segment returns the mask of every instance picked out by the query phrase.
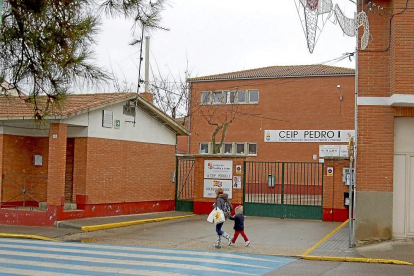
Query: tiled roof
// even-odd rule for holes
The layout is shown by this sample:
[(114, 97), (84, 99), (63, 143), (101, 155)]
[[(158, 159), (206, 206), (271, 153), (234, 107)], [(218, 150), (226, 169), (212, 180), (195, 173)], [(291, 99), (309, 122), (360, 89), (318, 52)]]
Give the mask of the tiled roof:
[[(136, 93), (102, 93), (100, 94), (76, 94), (68, 95), (64, 101), (61, 108), (48, 111), (48, 116), (66, 116), (90, 109), (93, 109), (111, 104), (136, 97)], [(16, 96), (11, 96), (9, 97), (0, 97), (0, 117), (34, 117), (33, 105), (27, 103), (22, 99)], [(39, 96), (38, 100), (40, 108), (44, 110), (46, 103), (46, 96)]]
[(201, 77), (189, 78), (188, 81), (191, 82), (203, 81), (222, 80), (252, 79), (261, 78), (276, 78), (299, 77), (324, 76), (355, 75), (355, 70), (348, 68), (338, 67), (323, 65), (299, 65), (295, 66), (274, 66), (255, 69), (220, 74)]
[[(52, 119), (56, 118), (58, 119), (74, 115), (103, 107), (136, 98), (136, 93), (101, 93), (99, 94), (72, 94), (67, 96), (60, 109), (48, 110), (46, 118)], [(33, 106), (17, 96), (10, 96), (6, 97), (0, 97), (0, 120), (17, 119), (33, 119), (34, 113)], [(137, 103), (140, 108), (144, 110), (168, 128), (180, 135), (189, 135), (189, 132), (181, 124), (160, 110), (155, 106), (139, 95)], [(45, 107), (47, 97), (43, 96), (38, 98), (39, 106), (41, 109)]]

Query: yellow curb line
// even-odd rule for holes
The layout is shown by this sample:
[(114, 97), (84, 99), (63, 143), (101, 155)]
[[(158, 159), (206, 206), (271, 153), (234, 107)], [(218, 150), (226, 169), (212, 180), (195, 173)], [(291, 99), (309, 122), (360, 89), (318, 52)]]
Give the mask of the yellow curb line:
[(42, 240), (49, 241), (59, 241), (59, 240), (46, 237), (37, 235), (34, 235), (18, 234), (0, 233), (0, 237), (5, 238), (13, 238), (30, 239)]
[(350, 262), (371, 263), (391, 264), (406, 265), (413, 265), (412, 263), (408, 262), (389, 259), (381, 259), (365, 258), (345, 257), (338, 257), (318, 256), (302, 256), (303, 259), (308, 260), (328, 261), (345, 262)]
[(302, 256), (302, 257), (306, 256), (312, 251), (325, 241), (339, 230), (347, 223), (348, 223), (349, 219), (347, 220), (339, 226), (326, 236), (310, 248), (303, 253)]
[(82, 225), (81, 230), (86, 232), (95, 231), (114, 228), (124, 227), (134, 225), (144, 224), (146, 223), (159, 222), (163, 221), (176, 219), (190, 217), (195, 216), (195, 214), (190, 214), (192, 215), (187, 215), (171, 217), (167, 217), (151, 219), (138, 220), (114, 223), (103, 224), (99, 225), (83, 226)]

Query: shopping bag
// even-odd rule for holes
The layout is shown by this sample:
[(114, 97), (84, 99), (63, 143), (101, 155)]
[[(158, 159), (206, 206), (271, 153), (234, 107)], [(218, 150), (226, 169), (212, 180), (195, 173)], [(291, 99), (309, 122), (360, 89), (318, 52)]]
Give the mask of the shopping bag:
[(207, 219), (208, 222), (213, 223), (214, 221), (214, 217), (216, 210), (217, 209), (213, 209), (210, 213)]
[(222, 210), (217, 208), (215, 211), (213, 219), (215, 224), (223, 223), (225, 220), (224, 214)]

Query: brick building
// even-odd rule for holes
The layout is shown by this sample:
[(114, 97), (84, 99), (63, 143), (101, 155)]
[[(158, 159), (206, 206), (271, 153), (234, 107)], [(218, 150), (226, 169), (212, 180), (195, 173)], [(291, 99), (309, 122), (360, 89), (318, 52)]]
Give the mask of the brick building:
[[(249, 175), (239, 174), (246, 177), (244, 203), (240, 197), (238, 203), (250, 204), (255, 210), (245, 210), (251, 214), (258, 215), (268, 213), (273, 216), (280, 213), (276, 208), (285, 206), (296, 208), (291, 217), (306, 218), (301, 212), (314, 204), (318, 209), (318, 214), (310, 217), (317, 219), (343, 221), (348, 218), (348, 210), (344, 205), (344, 193), (348, 188), (342, 180), (342, 169), (350, 165), (344, 156), (341, 160), (324, 162), (336, 173), (327, 173), (318, 163), (323, 161), (320, 151), (320, 145), (326, 149), (333, 147), (339, 156), (340, 147), (345, 148), (354, 132), (355, 88), (355, 71), (351, 69), (321, 65), (303, 65), (301, 66), (276, 66), (195, 78), (189, 79), (191, 94), (191, 110), (188, 122), (190, 133), (189, 142), (190, 154), (202, 157), (204, 155), (211, 160), (234, 156), (247, 162), (245, 169)], [(209, 199), (196, 198), (193, 210), (203, 213), (209, 210)], [(223, 130), (219, 127), (231, 121), (227, 128), (223, 144), (219, 146)], [(219, 130), (213, 144), (212, 134), (218, 125)], [(273, 184), (267, 178), (273, 175), (275, 179)], [(213, 147), (214, 143), (218, 145), (214, 154)], [(312, 184), (309, 179), (315, 180)], [(308, 201), (312, 196), (312, 202)], [(299, 162), (294, 164), (288, 162)]]
[(401, 238), (414, 237), (414, 138), (414, 84), (413, 80), (414, 52), (414, 2), (404, 0), (380, 0), (375, 2), (379, 12), (372, 13), (366, 3), (360, 4), (359, 9), (363, 8), (368, 15), (370, 26), (370, 32), (373, 38), (367, 49), (359, 52), (358, 132), (356, 214), (356, 240)]
[(61, 110), (50, 111), (46, 118), (40, 123), (34, 123), (32, 109), (17, 97), (0, 98), (0, 170), (2, 177), (0, 223), (52, 226), (56, 220), (160, 211), (174, 210), (175, 200), (175, 185), (172, 181), (172, 174), (175, 170), (175, 152), (177, 135), (188, 135), (187, 130), (142, 97), (138, 97), (136, 106), (133, 101), (137, 98), (135, 93), (113, 93), (109, 94), (69, 95)]
[[(354, 94), (355, 82), (353, 69), (319, 65), (305, 65), (303, 66), (277, 66), (189, 79), (191, 86), (191, 116), (188, 123), (191, 134), (190, 141), (190, 154), (204, 154), (212, 153), (212, 134), (215, 128), (213, 124), (225, 122), (224, 116), (230, 117), (234, 116), (235, 120), (229, 125), (225, 135), (224, 143), (219, 150), (219, 154), (231, 153), (237, 155), (246, 155), (248, 160), (263, 161), (313, 161), (318, 160), (319, 148), (325, 142), (296, 142), (288, 136), (295, 130), (354, 130), (354, 106), (355, 98)], [(273, 143), (271, 139), (266, 139), (266, 135), (274, 135), (265, 130), (285, 130), (279, 134), (280, 138), (285, 138), (284, 142)], [(220, 142), (220, 132), (216, 139), (216, 143)]]

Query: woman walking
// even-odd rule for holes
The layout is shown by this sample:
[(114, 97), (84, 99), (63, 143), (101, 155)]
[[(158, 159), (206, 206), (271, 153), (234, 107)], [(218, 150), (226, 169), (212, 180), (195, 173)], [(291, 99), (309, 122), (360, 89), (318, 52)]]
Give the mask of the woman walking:
[[(224, 193), (223, 188), (219, 188), (215, 190), (216, 196), (216, 202), (214, 205), (215, 208), (218, 208), (223, 211), (224, 214), (227, 219), (230, 215), (231, 211), (234, 208), (228, 200), (228, 194)], [(218, 237), (217, 242), (213, 245), (217, 248), (221, 248), (221, 238), (222, 236), (228, 240), (228, 244), (232, 244), (231, 243), (232, 238), (225, 232), (221, 230), (224, 223), (223, 221), (222, 223), (220, 223), (216, 224), (216, 230)]]

